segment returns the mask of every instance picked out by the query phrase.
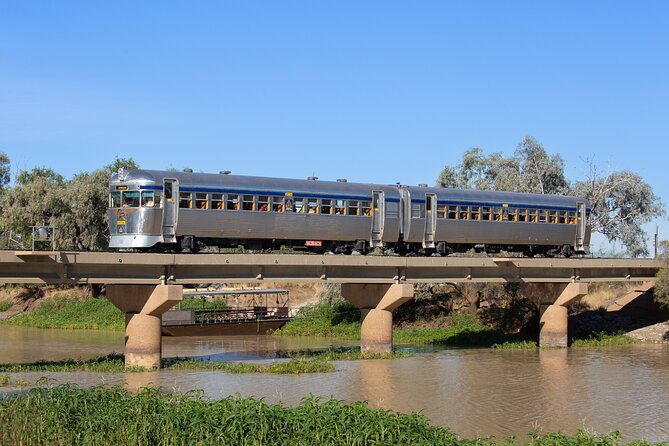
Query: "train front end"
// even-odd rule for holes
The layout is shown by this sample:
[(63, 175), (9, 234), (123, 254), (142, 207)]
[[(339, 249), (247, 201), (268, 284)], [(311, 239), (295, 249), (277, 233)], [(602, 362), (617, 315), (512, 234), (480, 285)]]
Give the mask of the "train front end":
[(152, 247), (162, 241), (162, 211), (161, 206), (162, 190), (161, 181), (157, 182), (153, 176), (146, 171), (121, 169), (117, 173), (113, 174), (109, 183), (109, 199), (108, 218), (110, 238), (109, 247), (122, 250), (144, 249)]

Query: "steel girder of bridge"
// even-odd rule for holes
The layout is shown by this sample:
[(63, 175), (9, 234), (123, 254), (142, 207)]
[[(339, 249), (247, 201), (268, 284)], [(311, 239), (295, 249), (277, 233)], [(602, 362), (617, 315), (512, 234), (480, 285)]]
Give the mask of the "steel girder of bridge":
[(332, 255), (216, 254), (165, 254), (80, 252), (0, 251), (0, 283), (75, 284), (111, 284), (144, 285), (230, 282), (251, 282), (261, 280), (285, 282), (325, 281), (330, 282), (380, 284), (432, 282), (551, 282), (555, 283), (653, 280), (662, 263), (651, 259), (599, 259), (589, 258), (577, 259), (461, 257), (338, 256)]

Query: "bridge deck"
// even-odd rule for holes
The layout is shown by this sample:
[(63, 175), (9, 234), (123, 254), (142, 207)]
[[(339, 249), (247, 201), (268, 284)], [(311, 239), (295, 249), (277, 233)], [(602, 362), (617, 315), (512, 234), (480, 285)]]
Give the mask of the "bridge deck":
[(357, 256), (321, 255), (231, 254), (169, 254), (45, 251), (0, 251), (0, 283), (95, 284), (179, 284), (225, 282), (250, 282), (261, 280), (284, 282), (323, 281), (347, 283), (483, 282), (565, 282), (640, 281), (652, 280), (663, 263), (650, 259), (563, 259), (533, 258)]

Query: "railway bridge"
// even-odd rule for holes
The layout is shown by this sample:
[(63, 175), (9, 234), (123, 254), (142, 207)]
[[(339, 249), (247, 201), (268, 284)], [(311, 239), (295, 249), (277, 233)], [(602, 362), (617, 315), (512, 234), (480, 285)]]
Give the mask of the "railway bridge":
[(125, 360), (127, 365), (158, 368), (161, 360), (161, 315), (183, 298), (183, 285), (201, 283), (246, 283), (266, 280), (276, 282), (342, 282), (342, 296), (362, 310), (361, 345), (362, 350), (389, 351), (392, 347), (392, 311), (413, 297), (413, 283), (515, 282), (539, 284), (546, 296), (542, 306), (540, 344), (544, 346), (567, 346), (567, 305), (588, 294), (588, 283), (619, 281), (626, 282), (653, 281), (662, 262), (646, 259), (552, 259), (469, 257), (420, 257), (246, 254), (169, 254), (45, 251), (0, 251), (0, 283), (63, 284), (106, 284), (108, 299), (126, 314)]

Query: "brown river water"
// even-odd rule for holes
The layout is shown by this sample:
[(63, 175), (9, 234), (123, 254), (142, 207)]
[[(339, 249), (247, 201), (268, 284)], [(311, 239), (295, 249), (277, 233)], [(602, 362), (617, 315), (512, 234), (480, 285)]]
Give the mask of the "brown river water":
[[(84, 386), (100, 384), (123, 384), (132, 389), (150, 384), (159, 385), (165, 392), (202, 389), (208, 397), (217, 398), (238, 393), (293, 405), (309, 394), (332, 397), (349, 402), (366, 399), (371, 407), (390, 409), (403, 412), (420, 411), (435, 424), (447, 426), (463, 437), (524, 435), (535, 428), (572, 433), (581, 427), (601, 434), (619, 429), (627, 439), (669, 440), (669, 343), (660, 345), (636, 345), (598, 349), (574, 349), (515, 351), (499, 351), (491, 349), (418, 349), (415, 357), (390, 360), (340, 361), (334, 373), (290, 376), (257, 374), (233, 375), (217, 372), (168, 371), (116, 374), (74, 373), (10, 373), (12, 380), (21, 379), (31, 383), (46, 375), (53, 383), (74, 382)], [(74, 358), (82, 359), (123, 351), (123, 333), (116, 332), (45, 330), (0, 326), (0, 363), (17, 363)], [(204, 337), (163, 338), (163, 357), (185, 356), (226, 360), (268, 361), (275, 351), (351, 345), (350, 341), (307, 338), (286, 338), (267, 336), (233, 336), (229, 337)], [(16, 389), (5, 386), (0, 392), (9, 393)]]

